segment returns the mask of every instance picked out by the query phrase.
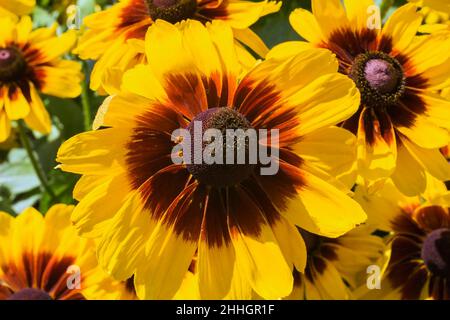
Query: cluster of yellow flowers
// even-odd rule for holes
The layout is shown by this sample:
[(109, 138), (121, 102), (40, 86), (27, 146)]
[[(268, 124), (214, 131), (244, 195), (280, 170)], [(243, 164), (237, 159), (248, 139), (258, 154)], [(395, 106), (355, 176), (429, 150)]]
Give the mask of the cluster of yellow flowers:
[[(0, 142), (8, 140), (13, 125), (23, 131), (25, 126), (48, 135), (52, 123), (39, 93), (65, 98), (79, 97), (87, 77), (92, 91), (107, 96), (94, 119), (92, 130), (73, 136), (61, 145), (57, 154), (58, 170), (82, 175), (72, 192), (77, 206), (56, 205), (44, 216), (31, 207), (15, 218), (0, 212), (0, 299), (450, 299), (450, 193), (444, 183), (450, 180), (448, 153), (450, 122), (450, 6), (447, 0), (412, 1), (396, 9), (384, 22), (373, 0), (311, 0), (312, 10), (298, 8), (289, 15), (290, 24), (303, 40), (284, 42), (270, 49), (250, 27), (265, 15), (278, 13), (282, 1), (206, 0), (123, 0), (84, 19), (82, 30), (56, 35), (56, 27), (34, 29), (29, 15), (35, 0), (0, 0)], [(173, 133), (182, 128), (192, 133), (198, 121), (203, 129), (277, 130), (278, 143), (258, 138), (258, 146), (270, 145), (278, 171), (270, 176), (263, 173), (264, 164), (188, 163), (197, 155), (173, 152), (184, 140)], [(82, 64), (67, 53), (96, 62), (91, 74), (82, 74)]]

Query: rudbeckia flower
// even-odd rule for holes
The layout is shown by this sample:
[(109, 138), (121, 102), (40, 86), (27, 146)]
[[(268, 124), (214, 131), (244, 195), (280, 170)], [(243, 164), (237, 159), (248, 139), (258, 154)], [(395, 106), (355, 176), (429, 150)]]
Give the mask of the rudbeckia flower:
[(433, 181), (427, 188), (426, 193), (419, 197), (406, 197), (391, 183), (387, 183), (377, 195), (366, 195), (363, 190), (356, 190), (357, 197), (369, 216), (369, 221), (382, 230), (390, 233), (388, 252), (390, 256), (381, 282), (381, 290), (376, 290), (366, 293), (362, 298), (407, 299), (417, 300), (422, 299), (450, 299), (450, 210), (450, 194), (442, 182)]
[(248, 46), (261, 56), (265, 55), (268, 50), (260, 38), (248, 28), (261, 17), (279, 10), (281, 2), (264, 0), (259, 2), (254, 2), (239, 0), (122, 0), (108, 9), (84, 18), (84, 23), (88, 29), (80, 39), (78, 47), (75, 52), (83, 59), (97, 60), (92, 73), (91, 86), (92, 90), (105, 89), (111, 91), (119, 85), (123, 72), (145, 61), (143, 42), (148, 27), (158, 19), (162, 19), (172, 23), (176, 23), (186, 19), (194, 19), (204, 23), (215, 20), (223, 21), (233, 28), (234, 37), (240, 42)]
[(305, 230), (300, 231), (305, 241), (308, 253), (307, 265), (303, 274), (295, 270), (294, 275), (295, 278), (294, 289), (288, 299), (326, 300), (334, 299), (338, 300), (351, 299), (355, 298), (352, 294), (352, 290), (358, 287), (363, 283), (365, 284), (367, 275), (366, 271), (368, 267), (377, 263), (383, 255), (384, 245), (383, 240), (379, 237), (372, 234), (373, 229), (366, 226), (360, 226), (340, 237), (332, 239), (312, 234)]
[(92, 240), (80, 238), (71, 224), (70, 216), (74, 206), (56, 205), (49, 210), (44, 218), (39, 212), (32, 208), (26, 210), (15, 218), (4, 212), (0, 212), (0, 299), (17, 300), (53, 300), (98, 299), (115, 299), (128, 296), (124, 287), (110, 278), (98, 265), (95, 253), (95, 246)]
[(17, 15), (18, 16), (26, 15), (30, 13), (34, 9), (36, 2), (36, 0), (0, 0), (0, 17), (3, 16), (9, 16), (13, 18)]
[(49, 133), (51, 129), (51, 122), (48, 114), (40, 97), (39, 92), (60, 97), (77, 97), (81, 92), (80, 82), (82, 78), (80, 63), (61, 59), (62, 55), (71, 49), (75, 42), (77, 36), (71, 32), (65, 33), (59, 37), (55, 37), (55, 28), (43, 28), (32, 31), (32, 23), (30, 17), (23, 17), (17, 24), (11, 18), (0, 18), (0, 143), (8, 138), (11, 128), (10, 120), (24, 119), (27, 125), (31, 128), (45, 134)]
[[(99, 238), (98, 254), (101, 265), (119, 280), (133, 276), (139, 298), (172, 298), (196, 254), (199, 289), (202, 298), (221, 298), (229, 293), (232, 280), (240, 279), (240, 292), (254, 291), (263, 298), (277, 298), (289, 295), (293, 286), (293, 266), (302, 272), (307, 258), (304, 243), (294, 225), (298, 225), (312, 233), (336, 238), (364, 221), (366, 217), (359, 205), (333, 184), (339, 185), (313, 162), (322, 159), (332, 169), (352, 156), (346, 151), (346, 142), (352, 136), (348, 131), (331, 126), (351, 116), (359, 106), (359, 94), (353, 82), (337, 72), (338, 62), (329, 51), (321, 49), (306, 51), (284, 63), (274, 60), (262, 62), (245, 75), (237, 57), (231, 28), (217, 21), (204, 27), (200, 22), (191, 20), (177, 27), (160, 19), (150, 28), (146, 43), (146, 53), (149, 65), (139, 65), (125, 74), (121, 93), (107, 98), (99, 113), (101, 129), (76, 135), (61, 146), (57, 156), (61, 170), (83, 174), (73, 194), (80, 201), (71, 218), (82, 235)], [(195, 128), (199, 122), (207, 129), (226, 130), (265, 129), (279, 131), (278, 146), (270, 139), (262, 139), (278, 156), (271, 159), (279, 169), (271, 175), (262, 175), (260, 166), (247, 160), (240, 164), (183, 163), (178, 161), (195, 156), (191, 153), (183, 154), (175, 151), (181, 140), (174, 130)]]
[(346, 11), (339, 0), (312, 0), (312, 13), (303, 9), (297, 9), (290, 16), (291, 25), (307, 42), (296, 41), (284, 43), (273, 49), (269, 56), (289, 56), (311, 46), (329, 49), (337, 55), (340, 63), (340, 71), (353, 79), (361, 93), (361, 105), (358, 112), (341, 125), (356, 134), (358, 139), (358, 166), (360, 174), (370, 183), (391, 177), (403, 193), (410, 195), (416, 195), (425, 190), (425, 171), (440, 180), (447, 180), (450, 176), (450, 166), (439, 153), (439, 148), (448, 144), (450, 123), (450, 102), (434, 93), (448, 85), (450, 68), (448, 53), (450, 49), (450, 38), (445, 35), (416, 36), (417, 29), (420, 27), (422, 19), (415, 6), (411, 4), (403, 6), (394, 12), (382, 29), (377, 29), (379, 15), (371, 0), (361, 1), (352, 0), (344, 1)]

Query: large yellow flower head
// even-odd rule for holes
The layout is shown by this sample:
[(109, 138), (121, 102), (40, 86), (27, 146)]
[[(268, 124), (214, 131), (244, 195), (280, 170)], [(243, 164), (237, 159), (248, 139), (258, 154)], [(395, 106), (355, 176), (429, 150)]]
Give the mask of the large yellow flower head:
[(33, 208), (28, 209), (15, 218), (4, 212), (0, 212), (0, 299), (19, 300), (40, 300), (105, 299), (127, 298), (131, 296), (127, 291), (125, 286), (111, 279), (98, 265), (95, 253), (95, 246), (92, 240), (83, 239), (78, 236), (70, 221), (70, 216), (74, 206), (60, 205), (55, 205), (47, 213), (45, 218)]
[(289, 56), (311, 46), (330, 49), (338, 57), (340, 64), (340, 71), (353, 79), (361, 93), (361, 105), (358, 112), (341, 125), (358, 135), (358, 165), (360, 174), (369, 182), (391, 177), (403, 193), (410, 195), (416, 195), (423, 192), (426, 184), (425, 171), (441, 180), (447, 180), (450, 176), (450, 166), (439, 152), (439, 148), (448, 144), (450, 123), (450, 102), (435, 93), (449, 84), (450, 59), (448, 55), (450, 48), (450, 38), (444, 34), (416, 36), (417, 31), (421, 24), (422, 18), (413, 4), (406, 5), (396, 10), (380, 30), (379, 12), (370, 0), (362, 1), (350, 0), (344, 1), (345, 9), (339, 0), (312, 0), (312, 13), (303, 9), (297, 9), (290, 16), (291, 25), (308, 42), (289, 42), (279, 45), (269, 56)]
[[(201, 298), (222, 298), (232, 290), (239, 293), (238, 298), (250, 298), (253, 289), (262, 298), (277, 298), (289, 296), (293, 287), (293, 268), (303, 272), (306, 262), (306, 248), (295, 224), (312, 233), (334, 238), (347, 232), (365, 220), (366, 216), (357, 203), (347, 196), (342, 185), (325, 172), (350, 167), (354, 161), (351, 150), (353, 135), (346, 130), (330, 126), (346, 120), (358, 109), (360, 97), (353, 81), (338, 73), (338, 62), (329, 51), (322, 49), (308, 50), (285, 62), (270, 60), (263, 62), (244, 75), (238, 59), (231, 28), (219, 21), (206, 25), (190, 20), (178, 27), (160, 19), (149, 29), (145, 45), (149, 65), (139, 65), (125, 74), (121, 92), (106, 99), (97, 122), (101, 129), (80, 134), (66, 141), (59, 150), (57, 158), (61, 169), (83, 175), (73, 194), (80, 201), (71, 218), (82, 235), (99, 238), (98, 256), (101, 265), (120, 281), (133, 275), (139, 298), (172, 298), (195, 257), (197, 261), (195, 270)], [(192, 153), (181, 154), (174, 151), (181, 139), (171, 136), (179, 129), (193, 130), (199, 122), (205, 128), (221, 132), (231, 129), (278, 130), (279, 144), (264, 138), (258, 147), (270, 146), (279, 169), (271, 175), (262, 174), (259, 165), (251, 164), (248, 159), (240, 164), (225, 164), (201, 162), (187, 163), (175, 161), (195, 157)]]
[(237, 40), (246, 45), (262, 56), (266, 54), (267, 48), (259, 37), (248, 28), (261, 17), (279, 10), (281, 2), (264, 0), (259, 2), (254, 2), (239, 0), (122, 0), (109, 9), (89, 16), (84, 20), (87, 30), (80, 40), (79, 46), (76, 51), (82, 59), (90, 59), (97, 60), (91, 77), (91, 89), (96, 90), (103, 87), (107, 89), (119, 85), (123, 72), (144, 61), (145, 57), (143, 46), (143, 41), (148, 27), (158, 19), (162, 19), (172, 23), (176, 23), (186, 19), (193, 19), (205, 23), (209, 21), (220, 20), (232, 27), (234, 36)]
[(36, 4), (36, 0), (0, 0), (0, 17), (3, 16), (9, 16), (13, 18), (17, 15), (18, 16), (26, 15), (30, 13), (34, 8)]
[(381, 290), (375, 290), (365, 294), (363, 298), (408, 299), (418, 300), (423, 299), (450, 300), (450, 256), (449, 252), (450, 244), (450, 194), (443, 183), (430, 178), (430, 182), (425, 193), (420, 197), (406, 197), (389, 181), (377, 195), (367, 195), (362, 187), (356, 191), (358, 200), (365, 209), (372, 224), (384, 231), (390, 232), (387, 263), (381, 283)]
[(61, 59), (62, 55), (70, 50), (76, 41), (76, 34), (69, 32), (57, 37), (55, 35), (56, 27), (39, 29), (32, 31), (32, 20), (28, 17), (24, 17), (18, 22), (4, 16), (0, 21), (0, 143), (8, 138), (11, 128), (11, 120), (24, 119), (27, 125), (33, 129), (46, 134), (51, 131), (51, 121), (38, 92), (65, 98), (78, 96), (81, 92), (80, 82), (82, 78), (80, 63)]

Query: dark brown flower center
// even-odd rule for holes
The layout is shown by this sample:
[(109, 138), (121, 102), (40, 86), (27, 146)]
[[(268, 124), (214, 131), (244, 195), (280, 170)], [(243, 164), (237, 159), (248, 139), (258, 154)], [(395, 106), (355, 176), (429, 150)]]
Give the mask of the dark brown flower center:
[[(255, 164), (251, 164), (249, 160), (249, 140), (241, 134), (252, 128), (251, 124), (243, 115), (232, 109), (227, 107), (221, 108), (212, 108), (197, 115), (187, 128), (191, 137), (191, 145), (190, 164), (187, 164), (187, 170), (200, 182), (210, 186), (219, 187), (224, 187), (236, 185), (250, 176), (254, 170)], [(209, 139), (205, 134), (208, 129), (216, 129), (221, 132), (222, 141), (215, 141), (216, 137)], [(205, 155), (217, 156), (214, 152), (222, 152), (222, 163), (211, 163), (205, 160)], [(238, 163), (238, 153), (245, 154), (245, 163)], [(233, 151), (233, 162), (227, 161), (227, 155)], [(228, 132), (234, 132), (235, 136), (231, 137), (227, 137)], [(213, 144), (218, 146), (220, 145), (222, 150), (211, 147)]]
[(403, 69), (401, 65), (397, 60), (382, 52), (371, 52), (369, 53), (361, 54), (357, 56), (353, 64), (350, 72), (350, 76), (355, 82), (361, 93), (362, 103), (367, 106), (376, 108), (387, 107), (391, 105), (395, 105), (403, 94), (405, 89), (405, 79)]
[(8, 297), (8, 300), (52, 300), (51, 296), (46, 292), (42, 290), (34, 288), (25, 288), (15, 293)]
[(153, 20), (161, 19), (173, 23), (179, 22), (186, 19), (193, 17), (197, 9), (197, 0), (146, 0), (150, 15)]
[(0, 48), (0, 82), (8, 82), (16, 80), (20, 78), (26, 70), (26, 62), (20, 50), (14, 47), (10, 47), (6, 48)]
[(450, 277), (450, 229), (446, 228), (441, 228), (429, 233), (424, 242), (422, 247), (421, 256), (430, 272), (438, 276), (446, 277)]

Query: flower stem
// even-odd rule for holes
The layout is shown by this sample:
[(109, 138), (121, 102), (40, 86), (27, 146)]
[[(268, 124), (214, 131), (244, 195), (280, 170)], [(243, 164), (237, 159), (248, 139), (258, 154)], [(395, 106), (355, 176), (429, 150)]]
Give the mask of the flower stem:
[(48, 181), (46, 176), (33, 151), (29, 138), (26, 133), (26, 128), (22, 120), (17, 121), (19, 134), (22, 146), (26, 151), (35, 172), (44, 190), (48, 193), (52, 200), (58, 199), (55, 194), (48, 184)]
[(383, 0), (383, 1), (380, 8), (381, 19), (384, 20), (384, 19), (391, 8), (394, 4), (394, 0)]
[[(92, 116), (90, 98), (90, 91), (87, 80), (83, 80), (82, 83), (82, 88), (81, 101), (83, 110), (84, 122), (84, 127), (85, 131), (91, 131), (92, 129)], [(83, 62), (83, 66), (85, 70), (85, 74), (88, 74), (86, 68), (87, 70), (87, 66), (85, 62)]]

